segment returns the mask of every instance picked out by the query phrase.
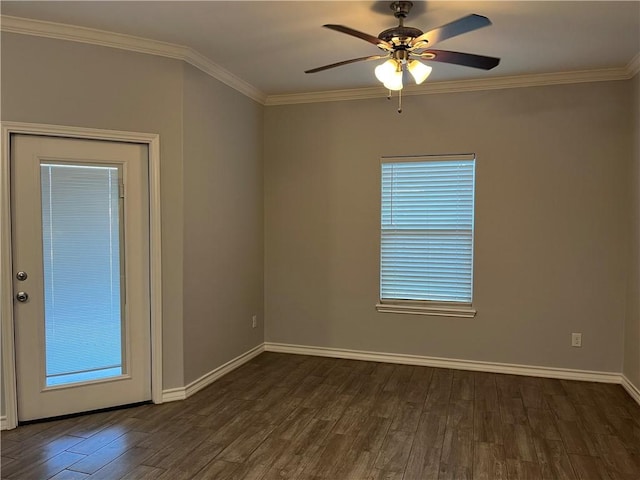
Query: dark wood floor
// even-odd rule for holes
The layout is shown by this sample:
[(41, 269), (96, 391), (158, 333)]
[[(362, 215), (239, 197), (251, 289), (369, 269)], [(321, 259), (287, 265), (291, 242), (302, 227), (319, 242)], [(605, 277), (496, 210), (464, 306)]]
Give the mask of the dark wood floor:
[(20, 427), (1, 434), (2, 479), (80, 479), (131, 480), (154, 479), (302, 479), (317, 480), (365, 479), (418, 480), (443, 479), (640, 479), (640, 408), (619, 385), (566, 381), (400, 365), (265, 353), (185, 401), (139, 407)]

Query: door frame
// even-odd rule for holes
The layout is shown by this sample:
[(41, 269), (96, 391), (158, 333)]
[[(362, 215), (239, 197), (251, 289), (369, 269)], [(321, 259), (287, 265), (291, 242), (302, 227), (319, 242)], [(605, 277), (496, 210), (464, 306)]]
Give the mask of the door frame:
[(153, 403), (162, 403), (162, 293), (161, 270), (161, 216), (160, 193), (160, 140), (158, 134), (132, 132), (65, 126), (3, 121), (0, 125), (2, 145), (0, 163), (0, 293), (1, 306), (0, 310), (2, 361), (2, 370), (5, 412), (4, 417), (0, 418), (0, 429), (12, 429), (18, 425), (13, 300), (13, 274), (12, 257), (10, 151), (11, 135), (22, 134), (62, 137), (76, 139), (103, 140), (147, 145), (149, 161), (149, 232), (150, 246), (149, 244), (151, 339), (151, 390)]

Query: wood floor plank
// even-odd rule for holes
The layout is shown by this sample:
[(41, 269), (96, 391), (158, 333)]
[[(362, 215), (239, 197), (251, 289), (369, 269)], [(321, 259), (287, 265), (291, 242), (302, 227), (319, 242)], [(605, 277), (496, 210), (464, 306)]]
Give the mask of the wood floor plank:
[(421, 405), (423, 405), (425, 401), (433, 374), (433, 368), (414, 366), (413, 370), (406, 389), (403, 396), (404, 401)]
[(561, 440), (561, 437), (557, 427), (556, 420), (552, 412), (546, 409), (532, 408), (527, 408), (527, 414), (529, 425), (536, 436), (553, 440)]
[(582, 455), (588, 455), (597, 456), (598, 452), (595, 444), (584, 427), (582, 426), (581, 422), (573, 421), (558, 420), (557, 423), (558, 428), (567, 453)]
[(296, 455), (310, 456), (315, 456), (316, 452), (324, 450), (327, 438), (335, 425), (335, 422), (326, 420), (313, 419), (302, 432), (291, 440), (292, 453)]
[(154, 480), (160, 478), (165, 472), (165, 470), (156, 467), (152, 467), (145, 465), (139, 465), (134, 468), (127, 474), (120, 479), (123, 480)]
[(566, 393), (560, 379), (556, 379), (550, 378), (542, 378), (541, 381), (541, 386), (542, 390), (545, 395), (566, 395)]
[(277, 458), (281, 456), (291, 448), (291, 442), (277, 437), (277, 436), (270, 435), (265, 441), (261, 443), (257, 449), (255, 449), (248, 459), (234, 472), (234, 478), (247, 480), (252, 479), (259, 479), (263, 477), (275, 462)]
[(367, 477), (372, 480), (402, 480), (403, 476), (402, 472), (390, 471), (374, 468)]
[(78, 472), (89, 474), (95, 473), (98, 470), (117, 458), (129, 449), (135, 446), (141, 441), (148, 437), (148, 433), (138, 432), (130, 432), (129, 434), (120, 436), (108, 444), (83, 458), (83, 459), (73, 464), (69, 469)]
[(558, 480), (574, 480), (576, 477), (562, 442), (558, 441), (535, 437), (534, 440), (538, 462), (540, 465), (542, 478), (550, 478)]
[(569, 459), (578, 480), (611, 480), (611, 478), (607, 471), (606, 466), (599, 457), (595, 457), (582, 455), (569, 454)]
[(400, 403), (400, 396), (397, 391), (393, 391), (381, 389), (373, 399), (373, 403), (369, 411), (370, 415), (386, 418), (393, 418)]
[(483, 374), (489, 376), (485, 377), (480, 377), (480, 380), (477, 380), (474, 390), (474, 403), (476, 408), (482, 411), (494, 411), (499, 412), (498, 393), (495, 381), (495, 376), (488, 374)]
[(384, 441), (390, 428), (391, 420), (382, 417), (370, 416), (363, 422), (361, 430), (355, 432), (355, 438), (351, 444), (349, 450), (341, 463), (335, 471), (336, 478), (351, 478), (355, 480), (364, 478), (368, 478), (373, 471), (376, 460), (377, 460)]
[[(84, 438), (65, 435), (61, 435), (47, 440), (46, 438), (39, 438), (37, 442), (33, 443), (27, 441), (21, 442), (22, 446), (16, 453), (14, 450), (16, 445), (13, 445), (11, 451), (6, 453), (12, 454), (19, 459), (37, 459), (43, 461), (65, 451), (73, 449), (75, 446), (84, 441)], [(4, 446), (3, 453), (4, 455)]]
[(184, 401), (141, 406), (28, 425), (1, 432), (2, 480), (150, 479), (171, 480), (403, 480), (470, 479), (549, 480), (575, 479), (640, 480), (640, 406), (618, 385), (552, 379), (285, 354), (263, 353)]
[(77, 442), (71, 447), (67, 449), (68, 451), (85, 455), (91, 454), (105, 446), (123, 435), (130, 430), (131, 423), (137, 422), (137, 419), (126, 419), (124, 421), (100, 431), (94, 435), (85, 439), (81, 442)]
[(454, 370), (453, 376), (451, 394), (451, 400), (463, 400), (470, 401), (474, 399), (474, 373), (469, 371), (459, 370)]
[(369, 376), (371, 381), (374, 383), (378, 383), (384, 385), (386, 384), (397, 367), (397, 365), (393, 364), (381, 363), (377, 363), (374, 369)]
[(476, 408), (474, 414), (474, 441), (477, 442), (497, 444), (501, 445), (504, 443), (503, 434), (503, 424), (499, 412), (493, 411), (484, 411)]
[(507, 471), (509, 480), (540, 480), (543, 478), (541, 472), (540, 465), (536, 462), (529, 462), (512, 459), (507, 459)]
[(217, 456), (222, 451), (223, 446), (214, 442), (209, 438), (211, 434), (208, 430), (200, 428), (196, 428), (178, 437), (172, 442), (168, 442), (162, 446), (158, 445), (156, 450), (142, 462), (144, 465), (161, 468), (165, 470), (175, 468), (181, 465), (185, 459), (197, 453), (199, 456), (193, 459), (193, 463), (201, 463), (201, 467)]
[(153, 454), (154, 450), (135, 447), (126, 451), (126, 452), (91, 475), (91, 480), (109, 480), (118, 479), (127, 474), (138, 466), (144, 462), (144, 460)]
[(334, 480), (336, 472), (340, 467), (340, 463), (343, 458), (347, 456), (351, 445), (354, 440), (351, 436), (337, 434), (331, 434), (324, 449), (321, 454), (316, 457), (315, 461), (309, 463), (304, 470), (302, 478), (310, 478)]
[(440, 470), (440, 462), (442, 450), (447, 424), (447, 419), (446, 415), (441, 415), (424, 411), (417, 428), (404, 476), (404, 480), (425, 479), (437, 478)]
[(561, 383), (568, 397), (574, 405), (588, 405), (595, 406), (594, 396), (588, 385), (584, 382), (565, 380), (560, 380)]
[(353, 395), (340, 394), (338, 389), (333, 397), (320, 408), (316, 416), (320, 419), (336, 421), (341, 418), (344, 413), (353, 400)]
[(606, 415), (608, 423), (612, 426), (614, 430), (611, 434), (617, 436), (624, 444), (627, 449), (636, 454), (640, 454), (640, 425), (631, 419), (614, 415)]
[(404, 431), (397, 430), (389, 432), (386, 436), (375, 464), (375, 468), (388, 472), (404, 472), (411, 449), (414, 437), (412, 433)]
[(503, 422), (509, 424), (518, 424), (525, 425), (528, 423), (527, 414), (521, 397), (503, 397), (499, 401), (501, 417)]
[(89, 478), (89, 475), (83, 473), (65, 469), (61, 471), (48, 480), (81, 480)]
[(595, 405), (580, 404), (576, 404), (576, 410), (578, 411), (580, 422), (586, 431), (599, 434), (615, 434), (616, 430), (614, 426), (606, 414), (607, 410)]
[(266, 438), (275, 427), (269, 424), (252, 424), (243, 432), (220, 453), (217, 458), (226, 461), (236, 463), (243, 463)]
[(17, 462), (10, 464), (6, 469), (2, 468), (2, 476), (11, 479), (23, 480), (26, 479), (47, 479), (55, 475), (85, 457), (83, 455), (64, 451), (41, 462), (34, 463), (30, 462)]
[(498, 392), (499, 399), (521, 398), (521, 390), (520, 392), (521, 383), (520, 378), (515, 375), (501, 374), (496, 376), (496, 384)]
[(424, 408), (433, 412), (447, 409), (451, 395), (452, 384), (453, 380), (453, 371), (448, 369), (435, 369), (431, 381), (425, 402)]
[(235, 472), (240, 466), (237, 464), (220, 460), (215, 460), (211, 462), (197, 473), (197, 478), (204, 480), (230, 480)]
[(503, 446), (491, 443), (481, 442), (474, 442), (473, 480), (507, 480), (507, 466), (505, 454)]
[(388, 380), (383, 387), (383, 391), (387, 391), (391, 392), (402, 393), (406, 390), (408, 383), (413, 373), (413, 368), (408, 365), (396, 365), (393, 371)]
[(158, 457), (158, 453), (152, 454), (141, 462), (141, 464), (163, 469), (166, 473), (161, 476), (168, 478), (184, 480), (194, 478), (197, 472), (210, 462), (214, 460), (218, 454), (222, 451), (223, 447), (208, 440), (205, 440), (189, 450), (165, 451)]
[(391, 426), (391, 430), (399, 430), (407, 432), (415, 432), (422, 412), (422, 404), (405, 401), (403, 403), (401, 400), (395, 409), (395, 413), (393, 416), (393, 422)]
[(359, 452), (365, 451), (374, 453), (377, 455), (383, 447), (383, 444), (390, 430), (391, 420), (382, 417), (370, 416), (362, 426), (359, 431), (355, 432), (354, 440), (351, 445), (350, 449)]
[(640, 457), (634, 455), (626, 448), (624, 444), (617, 436), (609, 435), (595, 435), (595, 442), (601, 458), (609, 470), (623, 474), (638, 474), (640, 471)]
[(541, 384), (540, 382), (536, 384), (525, 384), (520, 386), (520, 391), (522, 400), (525, 408), (533, 408), (540, 409), (544, 408), (545, 403), (545, 399)]
[(473, 456), (473, 402), (469, 400), (458, 399), (454, 400), (452, 399), (449, 405), (445, 435), (443, 441), (442, 452), (440, 462), (440, 470), (438, 478), (446, 479), (471, 478), (472, 474)]
[(526, 462), (537, 462), (537, 458), (531, 426), (518, 424), (504, 424), (503, 429), (505, 452), (506, 458)]
[(548, 406), (554, 413), (558, 419), (569, 421), (577, 421), (579, 418), (576, 408), (566, 395), (551, 395), (546, 397)]
[(360, 480), (370, 478), (370, 474), (373, 472), (376, 455), (370, 451), (362, 450), (361, 451), (351, 450), (345, 460), (338, 472), (339, 478), (347, 480)]

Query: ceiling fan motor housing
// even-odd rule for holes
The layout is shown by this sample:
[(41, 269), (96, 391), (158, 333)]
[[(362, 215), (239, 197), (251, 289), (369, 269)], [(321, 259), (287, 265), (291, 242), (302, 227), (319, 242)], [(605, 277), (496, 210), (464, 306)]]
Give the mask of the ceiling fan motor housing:
[(399, 20), (399, 26), (385, 30), (378, 35), (378, 38), (394, 44), (395, 45), (405, 45), (413, 38), (415, 38), (423, 34), (423, 31), (413, 27), (408, 27), (404, 26), (404, 20), (409, 13), (414, 3), (410, 1), (395, 1), (390, 4), (391, 11), (392, 9), (395, 17)]
[(378, 39), (379, 38), (388, 42), (397, 43), (392, 41), (396, 37), (401, 43), (405, 43), (409, 39), (418, 37), (424, 33), (421, 30), (413, 27), (398, 26), (385, 30), (378, 35)]

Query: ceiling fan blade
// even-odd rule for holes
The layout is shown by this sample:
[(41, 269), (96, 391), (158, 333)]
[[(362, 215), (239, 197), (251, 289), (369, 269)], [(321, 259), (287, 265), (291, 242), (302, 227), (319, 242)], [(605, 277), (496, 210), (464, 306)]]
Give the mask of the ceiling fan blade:
[(305, 71), (305, 73), (314, 73), (341, 66), (361, 61), (374, 60), (385, 58), (389, 57), (386, 55), (377, 55), (373, 56), (370, 56), (357, 58), (343, 61), (331, 64)]
[[(477, 14), (471, 14), (457, 20), (428, 31), (411, 41), (410, 46), (414, 48), (426, 48), (446, 39), (466, 33), (492, 24), (488, 18)], [(420, 44), (425, 44), (421, 47)]]
[(356, 37), (362, 39), (379, 47), (385, 50), (392, 50), (393, 46), (389, 43), (379, 38), (341, 25), (327, 24), (322, 26), (327, 28)]
[[(489, 70), (497, 66), (500, 62), (500, 58), (479, 55), (452, 51), (430, 49), (420, 54), (425, 57), (424, 59), (428, 61), (433, 61), (460, 65), (475, 68), (486, 70)], [(414, 53), (413, 56), (419, 56)]]

